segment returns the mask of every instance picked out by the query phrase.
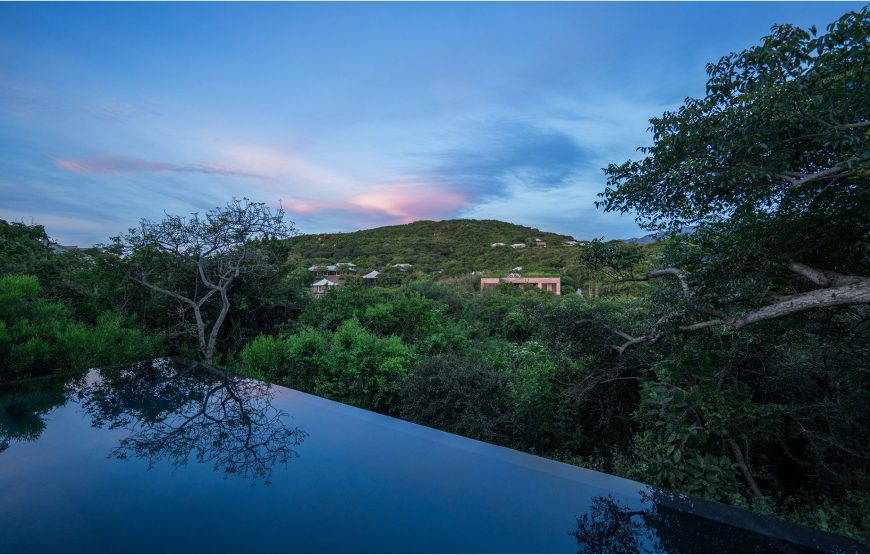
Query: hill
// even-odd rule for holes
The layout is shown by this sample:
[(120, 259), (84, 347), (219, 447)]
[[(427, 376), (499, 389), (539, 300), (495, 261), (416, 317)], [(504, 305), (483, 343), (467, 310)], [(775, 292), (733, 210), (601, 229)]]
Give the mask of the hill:
[[(521, 265), (525, 272), (564, 273), (568, 268), (575, 267), (579, 247), (563, 246), (563, 242), (573, 237), (495, 220), (458, 219), (439, 221), (418, 221), (409, 224), (383, 227), (347, 233), (301, 235), (288, 240), (290, 249), (303, 264), (353, 262), (363, 269), (383, 269), (396, 264), (406, 263), (414, 265), (415, 270), (427, 273), (439, 271), (446, 275), (466, 274), (471, 271), (504, 272)], [(531, 243), (536, 237), (547, 242), (547, 248), (528, 247), (521, 249), (506, 247), (491, 247), (492, 243)]]

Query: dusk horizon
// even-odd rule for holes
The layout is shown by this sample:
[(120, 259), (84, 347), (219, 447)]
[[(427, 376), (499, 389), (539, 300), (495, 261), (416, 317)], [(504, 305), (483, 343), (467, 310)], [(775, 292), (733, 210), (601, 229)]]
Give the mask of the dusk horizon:
[(635, 148), (651, 144), (648, 120), (680, 106), (687, 95), (704, 96), (706, 62), (753, 44), (777, 22), (821, 28), (860, 3), (623, 4), (482, 4), (87, 4), (5, 4), (0, 7), (0, 195), (0, 219), (44, 225), (49, 236), (64, 244), (89, 245), (104, 242), (145, 218), (205, 211), (242, 196), (284, 208), (301, 233), (344, 232), (423, 220), (496, 219), (586, 239), (621, 239), (645, 235), (630, 215), (606, 214), (593, 205), (606, 182), (602, 167), (642, 156)]

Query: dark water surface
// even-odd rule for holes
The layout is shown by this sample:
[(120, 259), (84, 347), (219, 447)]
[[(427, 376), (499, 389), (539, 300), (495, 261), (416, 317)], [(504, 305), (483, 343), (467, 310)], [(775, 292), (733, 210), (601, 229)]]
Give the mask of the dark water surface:
[(860, 551), (867, 546), (719, 505), (672, 494), (637, 483), (456, 436), (261, 382), (210, 372), (200, 366), (164, 359), (111, 370), (93, 370), (84, 375), (25, 382), (0, 387), (0, 552), (356, 552), (743, 552)]

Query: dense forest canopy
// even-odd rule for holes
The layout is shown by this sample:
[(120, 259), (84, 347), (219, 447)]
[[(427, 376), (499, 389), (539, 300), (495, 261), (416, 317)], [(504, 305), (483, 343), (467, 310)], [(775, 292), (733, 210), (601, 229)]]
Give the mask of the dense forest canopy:
[[(408, 420), (861, 538), (870, 539), (870, 367), (868, 160), (870, 156), (870, 95), (866, 79), (870, 17), (866, 9), (846, 15), (823, 32), (779, 25), (759, 45), (709, 65), (707, 95), (652, 120), (653, 142), (640, 160), (608, 166), (602, 208), (636, 214), (650, 229), (683, 230), (652, 246), (595, 242), (582, 248), (560, 246), (567, 237), (491, 221), (424, 222), (350, 234), (309, 235), (280, 241), (282, 227), (244, 238), (246, 264), (223, 266), (200, 250), (183, 259), (138, 244), (141, 256), (113, 248), (54, 252), (42, 227), (0, 221), (0, 381), (171, 354), (200, 358), (246, 374)], [(504, 287), (477, 291), (471, 271), (505, 271), (515, 266), (601, 284), (601, 296), (555, 295)], [(305, 268), (321, 262), (353, 262), (365, 268), (407, 262), (420, 267), (401, 278), (372, 288), (351, 282), (317, 300), (306, 292), (312, 276)], [(212, 290), (200, 274), (199, 261), (231, 271), (232, 281), (214, 293), (227, 301), (203, 307), (202, 319), (224, 317), (210, 354), (201, 347), (190, 302), (143, 284), (143, 279), (191, 300)], [(34, 437), (53, 396), (29, 405), (19, 398), (0, 398), (0, 446)], [(491, 242), (522, 242), (544, 238), (547, 248), (492, 249)]]

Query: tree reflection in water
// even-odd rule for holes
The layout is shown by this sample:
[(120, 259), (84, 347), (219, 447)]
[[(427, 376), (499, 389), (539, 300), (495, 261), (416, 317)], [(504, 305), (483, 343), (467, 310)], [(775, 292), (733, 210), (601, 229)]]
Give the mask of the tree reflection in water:
[(6, 450), (13, 441), (36, 441), (45, 429), (44, 416), (56, 407), (66, 403), (71, 388), (82, 380), (82, 374), (76, 375), (25, 380), (3, 386), (0, 390), (0, 452)]
[(185, 466), (192, 458), (198, 462), (211, 464), (216, 471), (251, 479), (253, 485), (258, 480), (270, 483), (273, 465), (284, 464), (298, 455), (293, 448), (301, 444), (307, 436), (306, 432), (290, 425), (290, 415), (272, 405), (273, 392), (269, 384), (209, 370), (197, 364), (182, 364), (166, 359), (159, 359), (116, 370), (102, 370), (98, 380), (90, 380), (78, 393), (81, 405), (91, 417), (94, 426), (129, 430), (130, 434), (112, 450), (111, 456), (121, 459), (134, 457), (146, 460), (149, 469), (163, 460), (174, 466)]
[(594, 497), (591, 510), (577, 517), (577, 529), (571, 533), (576, 539), (578, 546), (578, 553), (625, 553), (658, 552), (662, 551), (656, 537), (650, 538), (649, 521), (655, 519), (655, 506), (651, 509), (635, 511), (615, 500), (611, 495)]
[(610, 495), (593, 497), (591, 510), (577, 517), (577, 528), (569, 533), (576, 539), (579, 553), (712, 553), (735, 552), (751, 553), (770, 552), (787, 553), (804, 552), (805, 550), (787, 541), (729, 525), (716, 519), (712, 514), (708, 517), (702, 516), (711, 509), (700, 510), (695, 506), (696, 501), (685, 495), (650, 487), (638, 492), (644, 507), (639, 510), (633, 510)]

